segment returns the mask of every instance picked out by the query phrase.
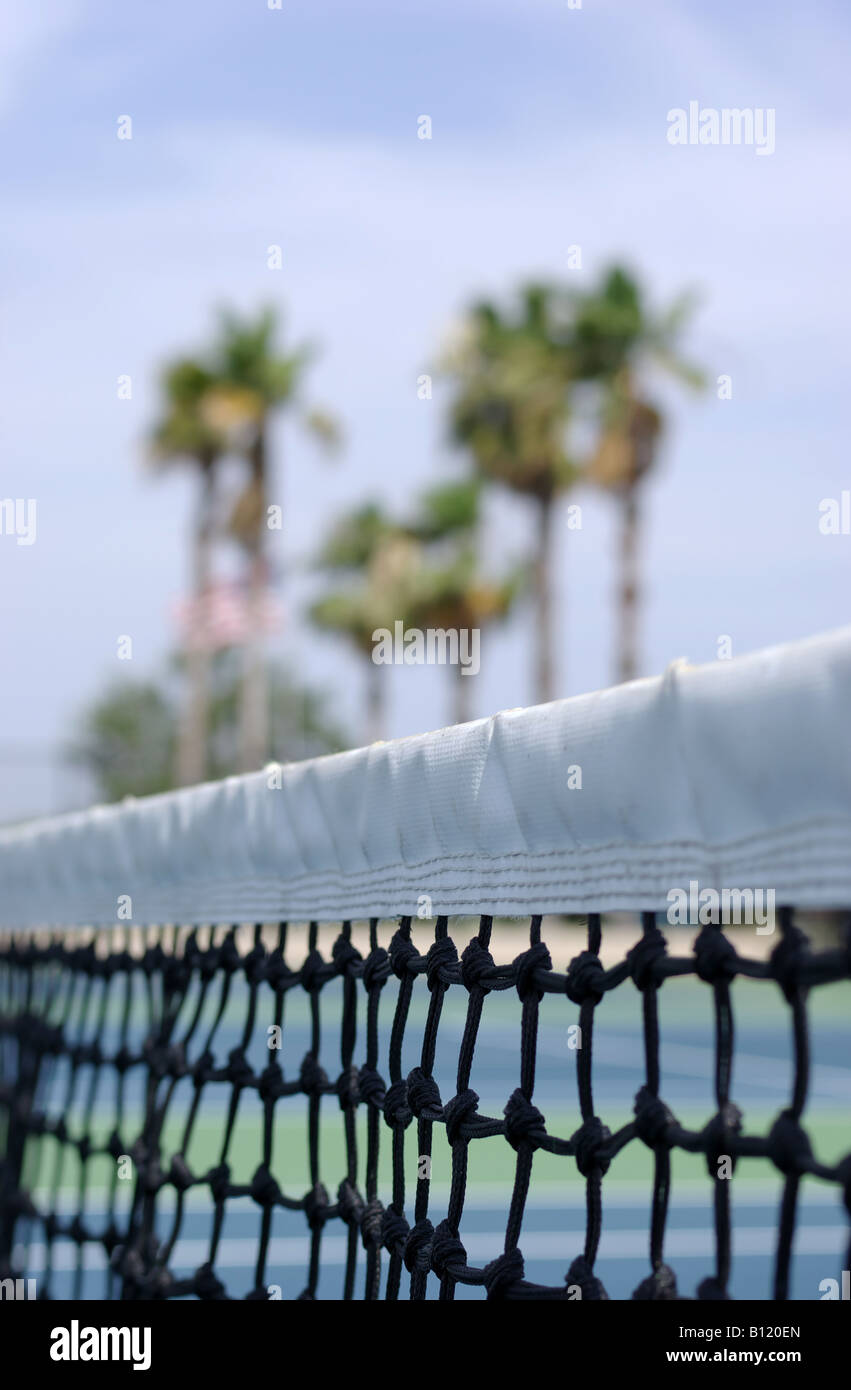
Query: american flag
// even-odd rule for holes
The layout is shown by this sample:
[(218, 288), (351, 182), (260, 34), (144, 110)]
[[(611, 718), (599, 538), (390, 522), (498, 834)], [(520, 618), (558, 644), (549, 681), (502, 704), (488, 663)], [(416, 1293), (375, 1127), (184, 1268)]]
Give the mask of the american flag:
[(264, 590), (252, 609), (247, 584), (235, 582), (220, 582), (212, 585), (201, 595), (182, 600), (175, 605), (175, 616), (184, 650), (199, 650), (216, 651), (244, 644), (250, 637), (278, 630), (283, 620), (282, 606), (269, 589)]

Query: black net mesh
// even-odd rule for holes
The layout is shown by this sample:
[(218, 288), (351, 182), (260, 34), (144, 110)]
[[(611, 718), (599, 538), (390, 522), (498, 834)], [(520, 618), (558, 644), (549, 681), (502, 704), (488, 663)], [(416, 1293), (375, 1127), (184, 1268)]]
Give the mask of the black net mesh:
[[(836, 1185), (851, 1214), (851, 1157), (827, 1166), (815, 1156), (802, 1121), (810, 1076), (807, 999), (811, 988), (851, 977), (851, 922), (843, 926), (842, 945), (816, 951), (786, 909), (769, 959), (746, 959), (719, 925), (704, 926), (687, 956), (668, 953), (675, 935), (644, 913), (637, 942), (614, 968), (601, 963), (601, 918), (588, 917), (586, 947), (562, 974), (554, 971), (538, 918), (532, 918), (527, 947), (506, 965), (491, 956), (492, 918), (452, 921), (461, 954), (440, 917), (428, 951), (420, 952), (404, 917), (385, 950), (372, 920), (367, 953), (356, 949), (350, 924), (344, 922), (328, 959), (320, 953), (314, 924), (298, 969), (287, 963), (287, 928), (114, 928), (81, 940), (69, 935), (3, 933), (0, 942), (3, 1161), (0, 1173), (0, 1278), (25, 1273), (28, 1249), (41, 1245), (40, 1294), (54, 1297), (60, 1266), (70, 1280), (71, 1296), (218, 1299), (234, 1296), (217, 1259), (230, 1211), (237, 1202), (251, 1210), (253, 1287), (238, 1295), (259, 1299), (281, 1296), (271, 1251), (274, 1222), (284, 1213), (300, 1225), (305, 1268), (297, 1297), (325, 1297), (324, 1253), (334, 1239), (342, 1243), (334, 1298), (454, 1298), (462, 1285), (493, 1299), (606, 1299), (595, 1269), (603, 1221), (604, 1177), (628, 1145), (645, 1145), (652, 1156), (648, 1271), (632, 1295), (640, 1300), (685, 1297), (665, 1256), (672, 1150), (703, 1155), (712, 1187), (715, 1260), (695, 1292), (702, 1299), (727, 1299), (731, 1267), (731, 1181), (719, 1175), (720, 1160), (769, 1159), (783, 1177), (773, 1278), (774, 1298), (787, 1298), (799, 1186), (807, 1174)], [(788, 1102), (767, 1133), (749, 1134), (731, 1095), (734, 978), (745, 975), (779, 992), (790, 1016), (793, 1061)], [(682, 1127), (660, 1094), (659, 991), (667, 981), (691, 974), (706, 982), (714, 996), (714, 1112), (699, 1131)], [(521, 1246), (533, 1167), (540, 1152), (562, 1161), (564, 1186), (585, 1184), (586, 1229), (564, 1253), (564, 1279), (553, 1288), (527, 1280)], [(612, 1132), (594, 1110), (595, 1016), (612, 990), (634, 988), (640, 993), (644, 1071), (630, 1122)], [(487, 1263), (469, 1259), (461, 1233), (471, 1151), (483, 1142), (510, 1147), (513, 1174), (501, 1255)], [(578, 1022), (582, 1046), (563, 1052), (564, 1091), (577, 1111), (575, 1132), (556, 1135), (534, 1101), (539, 1011), (547, 995), (561, 996), (565, 1027)], [(501, 1114), (483, 1115), (471, 1078), (480, 1026), (490, 995), (516, 991), (519, 1019)], [(434, 1067), (445, 1003), (448, 992), (463, 992), (465, 1015), (450, 1045), (456, 1069), (453, 1095), (441, 1094)], [(306, 1124), (307, 1183), (293, 1191), (291, 1129), (281, 1137), (280, 1116), (295, 1105)], [(449, 1193), (436, 1212), (428, 1161), (443, 1145)], [(332, 1188), (322, 1150), (330, 1111), (337, 1128)], [(213, 1114), (213, 1148), (197, 1149), (197, 1128)], [(412, 1001), (422, 992), (426, 1020), (412, 1041)], [(236, 1171), (235, 1151), (254, 1146), (250, 1173)], [(334, 990), (332, 1051), (321, 1026)], [(98, 1163), (104, 1202), (96, 1213), (90, 1200)], [(289, 1024), (296, 1004), (304, 1008), (303, 1027)], [(244, 1120), (250, 1103), (257, 1109), (254, 1128)], [(419, 1062), (406, 1074), (402, 1055)], [(414, 1170), (407, 1131), (415, 1135)]]

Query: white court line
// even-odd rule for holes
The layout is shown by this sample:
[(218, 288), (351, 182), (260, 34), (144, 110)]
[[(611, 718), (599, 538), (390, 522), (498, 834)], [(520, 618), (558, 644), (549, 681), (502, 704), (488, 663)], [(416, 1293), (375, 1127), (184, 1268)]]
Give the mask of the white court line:
[[(578, 1231), (528, 1232), (519, 1245), (526, 1260), (569, 1262), (575, 1253), (580, 1253), (584, 1234)], [(837, 1225), (800, 1227), (795, 1233), (794, 1254), (839, 1256), (846, 1248), (847, 1232)], [(665, 1258), (712, 1257), (715, 1251), (714, 1234), (709, 1228), (683, 1228), (666, 1233)], [(648, 1255), (649, 1236), (646, 1229), (603, 1233), (598, 1260), (639, 1259)], [(266, 1275), (272, 1283), (275, 1268), (305, 1267), (311, 1255), (308, 1237), (274, 1237), (269, 1244)], [(733, 1257), (773, 1256), (776, 1250), (776, 1231), (763, 1227), (746, 1227), (733, 1230)], [(224, 1238), (219, 1242), (216, 1269), (251, 1269), (257, 1260), (257, 1243), (254, 1239)], [(463, 1241), (469, 1257), (476, 1265), (493, 1259), (503, 1250), (504, 1231), (466, 1235)], [(177, 1241), (170, 1268), (193, 1270), (207, 1260), (210, 1246), (207, 1240), (187, 1239)], [(321, 1246), (321, 1264), (336, 1267), (345, 1263), (348, 1243), (346, 1236), (324, 1236)], [(53, 1269), (59, 1273), (77, 1268), (77, 1250), (64, 1242), (54, 1249)], [(46, 1246), (32, 1244), (24, 1276), (35, 1276), (44, 1269)], [(83, 1269), (102, 1270), (106, 1267), (105, 1253), (98, 1247), (86, 1247), (83, 1251)]]

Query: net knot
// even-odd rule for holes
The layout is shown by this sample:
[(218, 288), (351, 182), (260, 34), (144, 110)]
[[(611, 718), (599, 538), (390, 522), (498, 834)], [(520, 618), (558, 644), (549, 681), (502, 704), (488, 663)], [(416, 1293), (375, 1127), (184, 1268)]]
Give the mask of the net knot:
[(803, 932), (790, 924), (785, 929), (781, 940), (771, 953), (770, 961), (772, 974), (782, 990), (787, 1002), (791, 1001), (801, 983), (802, 969), (809, 955), (809, 944)]
[(408, 1103), (413, 1114), (419, 1118), (434, 1120), (441, 1119), (443, 1112), (443, 1108), (438, 1086), (433, 1077), (425, 1073), (421, 1067), (415, 1067), (409, 1074), (407, 1081), (407, 1091)]
[(586, 1178), (596, 1171), (605, 1175), (612, 1161), (605, 1150), (611, 1138), (611, 1132), (595, 1115), (584, 1122), (572, 1137), (571, 1141), (575, 1146), (575, 1158), (580, 1173)]
[(168, 1176), (169, 1181), (177, 1191), (183, 1192), (193, 1185), (197, 1180), (189, 1168), (182, 1154), (174, 1154), (171, 1159)]
[(119, 1232), (114, 1222), (111, 1222), (102, 1233), (100, 1240), (111, 1263), (113, 1253), (119, 1246), (123, 1238)]
[(222, 1300), (226, 1298), (226, 1293), (223, 1285), (216, 1276), (211, 1264), (206, 1263), (197, 1270), (194, 1279), (194, 1289), (197, 1296), (203, 1300)]
[(359, 1072), (356, 1066), (351, 1065), (341, 1072), (335, 1084), (335, 1090), (342, 1110), (353, 1109), (358, 1105), (360, 1097), (359, 1084)]
[(566, 1283), (568, 1287), (575, 1286), (579, 1288), (582, 1300), (601, 1301), (609, 1301), (609, 1297), (601, 1281), (595, 1275), (591, 1266), (584, 1256), (578, 1256), (572, 1262), (566, 1276)]
[(676, 1125), (675, 1117), (667, 1106), (645, 1086), (639, 1090), (634, 1106), (636, 1133), (649, 1148), (670, 1147), (673, 1141), (670, 1132)]
[[(146, 975), (150, 977), (161, 972), (165, 958), (161, 946), (158, 944), (148, 948), (144, 953), (143, 957), (140, 963), (143, 971)], [(94, 957), (92, 954), (92, 965), (94, 962)], [(90, 973), (89, 968), (86, 973)]]
[(377, 1071), (364, 1065), (360, 1070), (358, 1077), (358, 1088), (361, 1099), (368, 1105), (372, 1105), (379, 1109), (383, 1108), (385, 1099), (385, 1084), (383, 1079)]
[(200, 964), (203, 953), (198, 941), (197, 928), (193, 928), (186, 940), (184, 945), (183, 958), (190, 972), (198, 967)]
[(166, 1185), (167, 1179), (160, 1165), (157, 1157), (153, 1157), (147, 1166), (143, 1174), (143, 1185), (147, 1191), (154, 1192), (158, 1191), (162, 1186)]
[(66, 1229), (66, 1236), (79, 1245), (83, 1245), (93, 1240), (94, 1237), (85, 1224), (80, 1214), (77, 1212)]
[(302, 1201), (303, 1207), (310, 1229), (320, 1229), (327, 1219), (329, 1203), (328, 1193), (323, 1184), (317, 1182), (305, 1195)]
[(246, 1058), (243, 1048), (241, 1046), (235, 1048), (229, 1053), (227, 1066), (225, 1070), (225, 1076), (235, 1089), (240, 1090), (251, 1084), (254, 1079), (253, 1070)]
[(467, 1089), (451, 1098), (445, 1105), (443, 1110), (447, 1139), (450, 1145), (464, 1139), (460, 1129), (470, 1121), (477, 1111), (479, 1102), (479, 1095), (471, 1089)]
[(552, 963), (549, 951), (543, 942), (538, 942), (516, 957), (513, 963), (517, 991), (522, 1002), (529, 998), (541, 999), (543, 994), (533, 978), (537, 971), (551, 971)]
[(705, 925), (695, 940), (693, 949), (697, 958), (697, 974), (705, 983), (713, 984), (731, 979), (736, 975), (738, 958), (736, 949), (719, 926)]
[(195, 1087), (199, 1089), (210, 1080), (214, 1072), (214, 1058), (212, 1052), (206, 1050), (199, 1055), (192, 1069), (192, 1074)]
[[(173, 1277), (167, 1268), (158, 1267), (149, 1271), (142, 1282), (143, 1287), (146, 1298), (155, 1301), (162, 1301), (168, 1298), (174, 1282)], [(222, 1285), (222, 1297), (227, 1297), (225, 1290)]]
[(391, 1126), (397, 1125), (406, 1128), (411, 1122), (412, 1114), (407, 1097), (407, 1086), (404, 1079), (393, 1083), (387, 1090), (384, 1101), (384, 1113), (386, 1122)]
[(287, 965), (284, 959), (282, 946), (276, 946), (268, 956), (265, 963), (265, 978), (273, 990), (279, 990), (286, 981), (292, 978), (293, 973)]
[(506, 1137), (513, 1148), (517, 1151), (524, 1143), (533, 1149), (537, 1148), (546, 1137), (545, 1121), (542, 1114), (523, 1094), (521, 1090), (516, 1089), (504, 1108)]
[(103, 1059), (100, 1047), (96, 1039), (90, 1042), (77, 1044), (69, 1049), (69, 1056), (74, 1067), (86, 1064), (100, 1065)]
[(220, 949), (212, 944), (205, 950), (199, 951), (197, 964), (202, 978), (206, 980), (212, 980), (218, 970), (221, 953)]
[(191, 973), (191, 967), (182, 956), (169, 955), (164, 963), (163, 978), (164, 988), (167, 993), (181, 993), (185, 992)]
[(742, 1113), (732, 1102), (726, 1102), (705, 1126), (702, 1132), (703, 1147), (709, 1173), (711, 1177), (717, 1177), (718, 1160), (723, 1156), (729, 1156), (732, 1161), (732, 1167), (735, 1168), (736, 1156), (729, 1153), (730, 1143), (741, 1131), (742, 1123)]
[(639, 1284), (632, 1296), (633, 1300), (646, 1301), (675, 1301), (679, 1300), (675, 1275), (672, 1269), (664, 1263), (649, 1276)]
[(259, 983), (265, 978), (266, 953), (264, 947), (258, 943), (245, 955), (242, 961), (242, 969), (249, 984)]
[(255, 1202), (262, 1207), (269, 1208), (279, 1204), (282, 1196), (279, 1185), (269, 1170), (268, 1165), (261, 1163), (256, 1170), (253, 1176), (250, 1187), (250, 1195)]
[(768, 1156), (778, 1169), (786, 1175), (800, 1173), (804, 1165), (812, 1156), (812, 1150), (809, 1138), (791, 1109), (782, 1111), (771, 1128), (768, 1138)]
[(130, 1149), (129, 1154), (135, 1167), (139, 1172), (144, 1171), (147, 1165), (151, 1161), (152, 1155), (145, 1141), (144, 1137), (140, 1135)]
[(447, 986), (457, 979), (458, 956), (454, 942), (448, 937), (436, 939), (432, 944), (426, 956), (426, 975), (428, 987), (431, 991), (440, 986)]
[(366, 990), (381, 989), (388, 979), (391, 972), (390, 958), (386, 950), (382, 948), (375, 948), (365, 959), (363, 969), (363, 980)]
[(391, 941), (389, 951), (390, 964), (394, 974), (401, 980), (409, 974), (409, 963), (415, 960), (419, 960), (419, 953), (404, 930), (400, 928), (394, 935)]
[(339, 1185), (337, 1195), (339, 1215), (346, 1225), (357, 1227), (361, 1226), (364, 1210), (364, 1204), (356, 1189), (348, 1179), (344, 1179)]
[(393, 1253), (397, 1251), (399, 1246), (405, 1242), (409, 1229), (409, 1225), (403, 1213), (399, 1212), (391, 1205), (384, 1210), (381, 1223), (381, 1243), (389, 1252)]
[[(24, 1217), (38, 1219), (39, 1213), (28, 1192), (19, 1188), (10, 1195), (4, 1202), (5, 1209), (11, 1214)], [(9, 1276), (0, 1275), (0, 1278)]]
[(637, 988), (642, 991), (659, 983), (661, 978), (659, 967), (667, 952), (667, 944), (663, 933), (655, 925), (642, 936), (627, 953), (629, 972)]
[(431, 1247), (433, 1235), (433, 1227), (431, 1221), (427, 1218), (423, 1218), (414, 1225), (408, 1232), (405, 1242), (403, 1258), (406, 1267), (412, 1274), (416, 1271), (425, 1272), (429, 1269), (431, 1261)]
[(448, 1220), (443, 1219), (434, 1230), (431, 1251), (431, 1268), (440, 1277), (459, 1268), (465, 1268), (467, 1264), (467, 1254), (457, 1232), (453, 1229)]
[(258, 1093), (262, 1100), (275, 1100), (281, 1097), (285, 1092), (285, 1079), (283, 1071), (277, 1060), (272, 1060), (259, 1076)]
[(482, 944), (479, 940), (474, 938), (463, 951), (461, 958), (461, 979), (468, 992), (478, 989), (484, 993), (489, 992), (490, 986), (487, 982), (488, 978), (495, 969), (495, 965), (492, 955)]
[(132, 1067), (135, 1063), (136, 1059), (133, 1054), (124, 1044), (112, 1059), (112, 1066), (120, 1075), (124, 1073)]
[(114, 1272), (120, 1275), (128, 1292), (140, 1287), (145, 1271), (145, 1266), (140, 1252), (133, 1250), (128, 1250), (125, 1245), (119, 1244), (114, 1250), (110, 1260), (110, 1265)]
[(515, 1249), (501, 1255), (486, 1266), (483, 1272), (483, 1282), (487, 1290), (487, 1300), (502, 1300), (510, 1297), (511, 1293), (524, 1279), (524, 1262), (519, 1250)]
[(697, 1298), (701, 1301), (731, 1301), (731, 1296), (716, 1277), (706, 1277), (700, 1283), (697, 1289)]
[(217, 1203), (223, 1203), (228, 1195), (230, 1184), (230, 1168), (225, 1162), (209, 1170), (206, 1180)]
[(316, 1058), (312, 1053), (307, 1053), (303, 1059), (300, 1070), (300, 1084), (302, 1092), (309, 1096), (321, 1096), (328, 1088), (328, 1077)]
[(94, 943), (70, 950), (66, 958), (72, 969), (88, 975), (92, 974), (95, 958)]
[(106, 1148), (107, 1152), (116, 1162), (126, 1150), (120, 1135), (117, 1130), (113, 1130), (108, 1137)]
[(346, 936), (339, 935), (332, 946), (332, 959), (339, 975), (355, 975), (356, 967), (362, 960), (361, 954)]
[(303, 987), (308, 993), (318, 992), (322, 987), (324, 980), (323, 976), (325, 964), (320, 953), (314, 948), (307, 955), (302, 965), (300, 973), (300, 980)]
[(364, 1248), (369, 1249), (377, 1249), (382, 1244), (384, 1224), (383, 1225), (384, 1210), (380, 1201), (373, 1199), (364, 1207), (361, 1219), (361, 1237)]
[(231, 930), (226, 937), (220, 949), (219, 970), (229, 975), (235, 974), (240, 968), (242, 963), (236, 939), (235, 930)]
[(571, 960), (567, 972), (565, 988), (567, 996), (573, 1003), (580, 1006), (587, 1001), (599, 1002), (604, 993), (605, 972), (598, 955), (594, 952), (585, 950)]
[(0, 1105), (11, 1107), (13, 1116), (23, 1124), (30, 1135), (39, 1135), (49, 1132), (49, 1120), (45, 1112), (37, 1110), (30, 1110), (28, 1101), (20, 1096), (15, 1103), (13, 1090), (11, 1086), (0, 1086)]

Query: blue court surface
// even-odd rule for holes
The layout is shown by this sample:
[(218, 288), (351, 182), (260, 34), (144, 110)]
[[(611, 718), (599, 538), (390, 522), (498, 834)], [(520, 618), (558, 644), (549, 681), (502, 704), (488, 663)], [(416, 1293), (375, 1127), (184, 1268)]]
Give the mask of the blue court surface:
[[(736, 1029), (732, 1097), (743, 1113), (745, 1134), (765, 1134), (791, 1097), (791, 1014), (776, 985), (740, 979), (732, 986)], [(683, 1126), (700, 1129), (713, 1114), (713, 990), (692, 977), (668, 980), (659, 992), (663, 1099)], [(851, 1148), (851, 1054), (848, 1047), (851, 985), (846, 982), (813, 990), (809, 1002), (812, 1049), (809, 1094), (803, 1119), (818, 1158), (832, 1164)], [(573, 1159), (536, 1152), (520, 1245), (529, 1280), (558, 1286), (584, 1243), (586, 1187)], [(603, 1234), (595, 1271), (612, 1299), (626, 1299), (650, 1270), (648, 1254), (652, 1153), (636, 1138), (615, 1157), (603, 1182)], [(729, 1290), (735, 1298), (770, 1298), (782, 1177), (764, 1159), (741, 1158), (732, 1179), (733, 1273)], [(644, 1072), (640, 995), (629, 983), (607, 995), (597, 1009), (593, 1041), (595, 1112), (613, 1131), (629, 1121)], [(714, 1271), (712, 1187), (703, 1158), (674, 1151), (665, 1254), (683, 1295), (693, 1296), (700, 1280)], [(793, 1299), (820, 1299), (822, 1280), (839, 1277), (847, 1262), (849, 1223), (837, 1185), (807, 1178), (801, 1184), (790, 1293)], [(467, 1197), (460, 1232), (470, 1263), (480, 1267), (502, 1252), (516, 1156), (502, 1135), (470, 1142)], [(575, 1053), (567, 1033), (579, 1012), (564, 996), (545, 996), (541, 1008), (534, 1102), (544, 1114), (549, 1132), (566, 1138), (579, 1128)], [(499, 1116), (518, 1079), (520, 1005), (513, 992), (487, 996), (471, 1079), (482, 1114)], [(214, 1268), (230, 1294), (239, 1297), (253, 1287), (261, 1212), (249, 1197), (228, 1200)], [(296, 1095), (276, 1104), (272, 1170), (285, 1195), (298, 1198), (310, 1187), (307, 1146), (307, 1101)], [(264, 1280), (276, 1297), (293, 1298), (303, 1289), (310, 1249), (305, 1216), (276, 1208)], [(104, 1298), (108, 1280), (102, 1249), (57, 1241), (52, 1248), (51, 1297)], [(66, 1107), (68, 1076), (57, 1064), (47, 1108), (63, 1107), (69, 1129), (82, 1120), (86, 1104), (104, 1136), (114, 1124), (115, 1075), (105, 1068), (90, 1099), (84, 1066), (79, 1071), (72, 1104)], [(210, 1258), (211, 1206), (205, 1188), (188, 1193), (178, 1241), (169, 1263), (174, 1273), (188, 1273)], [(186, 1157), (194, 1171), (202, 1173), (219, 1162), (229, 1085), (207, 1085)], [(255, 1093), (244, 1091), (227, 1157), (234, 1182), (249, 1181), (262, 1156), (261, 1105)], [(454, 1094), (458, 1048), (466, 1015), (466, 992), (450, 989), (445, 1000), (434, 1073), (444, 1101)], [(320, 1177), (333, 1201), (345, 1168), (342, 1116), (335, 1096), (320, 1102)], [(37, 1173), (29, 1173), (42, 1210), (54, 1191), (59, 1213), (76, 1208), (78, 1176), (67, 1151), (58, 1170), (48, 1141)], [(288, 1079), (296, 1076), (311, 1039), (307, 997), (298, 990), (287, 996), (280, 1062)], [(322, 1235), (319, 1297), (340, 1297), (348, 1237), (342, 1222), (331, 1220)], [(340, 1070), (339, 1035), (340, 986), (336, 982), (321, 992), (321, 1063), (332, 1079)], [(95, 1231), (105, 1224), (111, 1161), (95, 1157), (87, 1165), (84, 1223)], [(429, 1214), (435, 1224), (445, 1216), (451, 1156), (441, 1124), (434, 1125)], [(429, 997), (424, 982), (417, 982), (406, 1034), (402, 1072), (416, 1065)], [(187, 1078), (174, 1090), (164, 1130), (164, 1158), (177, 1149), (194, 1088)], [(220, 1061), (241, 1041), (245, 1001), (235, 994), (215, 1034), (214, 1051)], [(36, 1226), (20, 1249), (27, 1273), (43, 1284), (46, 1248)], [(406, 1214), (411, 1222), (417, 1177), (416, 1122), (406, 1131)], [(390, 1201), (390, 1131), (382, 1121), (379, 1196)], [(381, 1057), (385, 1058), (397, 982), (391, 979), (381, 999)], [(263, 1063), (266, 1020), (257, 1019), (247, 1054), (254, 1067)], [(161, 1234), (170, 1232), (175, 1194), (168, 1188), (159, 1197)], [(358, 1109), (358, 1174), (362, 1193), (366, 1145), (364, 1106)], [(142, 1085), (131, 1070), (125, 1084), (128, 1114), (138, 1113)], [(133, 1179), (117, 1184), (117, 1212), (129, 1206)], [(355, 1296), (362, 1296), (365, 1256), (360, 1244)], [(457, 1298), (483, 1298), (483, 1289), (458, 1286)], [(363, 1062), (364, 1038), (358, 1036), (354, 1061)], [(437, 1297), (438, 1281), (431, 1276), (429, 1296)], [(402, 1298), (410, 1278), (403, 1270)]]

